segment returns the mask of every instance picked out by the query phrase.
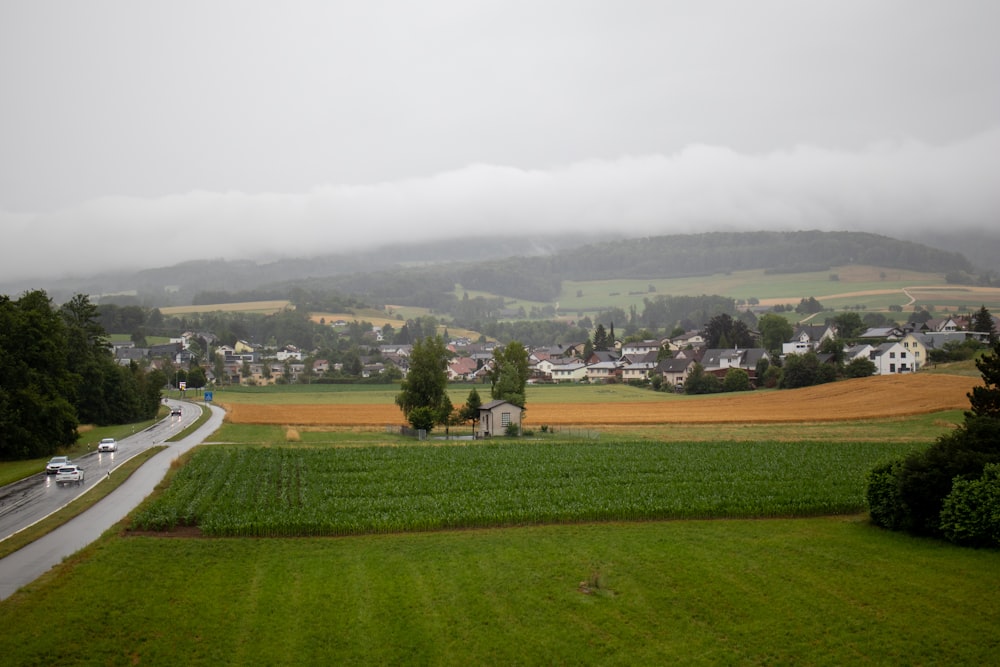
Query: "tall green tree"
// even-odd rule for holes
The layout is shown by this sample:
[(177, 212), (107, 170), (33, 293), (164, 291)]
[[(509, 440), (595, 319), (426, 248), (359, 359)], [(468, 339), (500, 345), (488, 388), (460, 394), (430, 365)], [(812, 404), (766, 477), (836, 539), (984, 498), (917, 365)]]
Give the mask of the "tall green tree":
[(779, 388), (784, 389), (791, 389), (805, 387), (820, 384), (817, 380), (819, 373), (820, 362), (816, 353), (810, 350), (804, 354), (790, 354), (785, 358)]
[(839, 335), (832, 337), (823, 339), (820, 344), (819, 349), (819, 353), (831, 355), (833, 362), (838, 368), (843, 365), (845, 358), (845, 349), (843, 339)]
[(997, 339), (997, 331), (990, 311), (983, 305), (973, 316), (970, 323), (970, 330), (975, 332), (988, 333), (988, 342), (992, 345)]
[(610, 349), (609, 337), (602, 323), (597, 323), (593, 336), (593, 351), (606, 351)]
[(86, 295), (78, 294), (60, 308), (59, 312), (65, 324), (67, 369), (74, 375), (75, 387), (71, 399), (77, 409), (77, 415), (81, 422), (103, 425), (128, 421), (131, 410), (121, 404), (121, 383), (128, 384), (132, 378), (130, 374), (123, 374), (114, 362), (105, 330), (99, 321), (99, 311)]
[(837, 336), (844, 340), (850, 340), (855, 338), (865, 331), (866, 326), (860, 315), (856, 312), (842, 312), (833, 317), (833, 323), (837, 330)]
[(706, 345), (710, 348), (725, 348), (734, 347), (749, 348), (754, 346), (754, 338), (746, 324), (739, 320), (735, 320), (728, 314), (724, 313), (712, 317), (706, 325), (703, 333), (706, 339)]
[(481, 396), (474, 386), (469, 393), (465, 403), (459, 411), (459, 419), (464, 422), (471, 422), (475, 423), (479, 418), (479, 409), (482, 404)]
[(764, 348), (771, 352), (776, 352), (781, 350), (784, 343), (790, 341), (795, 332), (792, 325), (785, 317), (772, 313), (766, 313), (759, 318), (757, 326), (761, 336), (761, 343)]
[(66, 326), (44, 291), (39, 290), (26, 293), (15, 302), (5, 295), (0, 295), (0, 459), (11, 460), (45, 456), (76, 441), (78, 421), (75, 409), (70, 399), (76, 392), (76, 379), (67, 366), (66, 348), (67, 344)]
[[(1000, 342), (994, 341), (991, 346), (991, 353), (983, 355), (975, 361), (976, 367), (980, 371), (983, 381), (983, 385), (974, 387), (968, 395), (970, 402), (971, 410), (966, 413), (966, 419), (981, 418), (990, 418), (1000, 421)], [(1000, 451), (1000, 443), (997, 450)]]
[(491, 397), (496, 400), (505, 400), (524, 408), (526, 401), (525, 394), (526, 386), (530, 373), (527, 349), (518, 341), (511, 341), (507, 345), (495, 348), (493, 355), (493, 368), (487, 373), (491, 383)]
[[(443, 339), (439, 336), (428, 336), (415, 342), (412, 347), (407, 375), (402, 381), (395, 402), (408, 420), (415, 408), (426, 408), (432, 412), (435, 418), (435, 423), (445, 423), (452, 410), (452, 405), (447, 394), (447, 365), (451, 355)], [(419, 413), (422, 419), (426, 419), (426, 410)]]

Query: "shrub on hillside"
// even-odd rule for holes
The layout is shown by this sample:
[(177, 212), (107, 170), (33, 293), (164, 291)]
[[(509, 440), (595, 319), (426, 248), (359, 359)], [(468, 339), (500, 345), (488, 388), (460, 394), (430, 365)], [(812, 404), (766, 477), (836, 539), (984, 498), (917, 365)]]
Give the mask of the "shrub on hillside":
[(723, 391), (727, 392), (748, 391), (752, 389), (749, 377), (749, 373), (745, 370), (738, 368), (730, 368), (723, 379), (722, 386)]
[(1000, 463), (1000, 343), (994, 342), (991, 353), (977, 360), (976, 365), (983, 375), (984, 385), (976, 388), (968, 395), (973, 410), (965, 412), (965, 422), (953, 432), (942, 436), (926, 450), (912, 453), (903, 460), (881, 465), (870, 472), (866, 494), (873, 522), (887, 528), (946, 538), (963, 544), (982, 545), (995, 541), (996, 531), (991, 532), (1000, 511), (1000, 493), (996, 492), (995, 472), (985, 473), (988, 468), (993, 472)]
[(897, 460), (881, 464), (872, 469), (868, 476), (866, 498), (869, 507), (871, 519), (877, 525), (892, 530), (902, 530), (906, 514), (901, 502), (898, 485), (898, 473), (902, 462)]
[(955, 479), (951, 493), (945, 498), (940, 516), (940, 527), (946, 538), (955, 543), (971, 546), (984, 547), (1000, 547), (1000, 464), (988, 464), (984, 467), (982, 477), (975, 480)]

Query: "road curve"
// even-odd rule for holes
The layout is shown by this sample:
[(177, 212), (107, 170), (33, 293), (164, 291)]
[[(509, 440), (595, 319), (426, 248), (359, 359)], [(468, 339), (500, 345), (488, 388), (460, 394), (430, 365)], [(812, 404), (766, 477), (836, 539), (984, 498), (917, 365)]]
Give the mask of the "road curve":
[(165, 444), (166, 448), (138, 469), (116, 490), (80, 515), (32, 543), (0, 560), (0, 600), (4, 600), (19, 589), (92, 542), (123, 518), (146, 498), (164, 477), (172, 462), (185, 452), (199, 444), (221, 426), (225, 412), (221, 408), (210, 405), (211, 415), (207, 422), (190, 435), (179, 441)]

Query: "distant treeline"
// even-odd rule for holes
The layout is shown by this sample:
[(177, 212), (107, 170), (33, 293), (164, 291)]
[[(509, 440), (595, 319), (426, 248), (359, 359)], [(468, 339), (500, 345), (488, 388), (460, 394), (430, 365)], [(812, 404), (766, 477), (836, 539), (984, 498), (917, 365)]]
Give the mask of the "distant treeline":
[[(504, 299), (550, 302), (557, 298), (564, 280), (653, 279), (685, 277), (755, 269), (776, 273), (828, 270), (839, 265), (866, 265), (944, 273), (951, 282), (982, 284), (974, 269), (964, 255), (870, 233), (802, 231), (796, 232), (741, 232), (659, 236), (594, 243), (572, 247), (567, 244), (544, 255), (525, 256), (538, 249), (524, 241), (525, 255), (503, 258), (477, 257), (464, 243), (447, 244), (451, 257), (463, 257), (464, 261), (444, 261), (439, 254), (433, 262), (411, 267), (403, 266), (407, 249), (399, 246), (383, 256), (372, 252), (361, 257), (291, 260), (260, 266), (245, 262), (192, 262), (173, 269), (144, 272), (141, 277), (160, 286), (174, 282), (184, 286), (196, 278), (200, 289), (192, 292), (194, 304), (289, 298), (300, 308), (318, 311), (346, 310), (364, 303), (375, 306), (387, 304), (425, 307), (464, 321), (510, 317), (504, 310)], [(456, 284), (470, 291), (489, 292), (499, 298), (464, 301), (454, 293)], [(121, 305), (159, 306), (146, 300), (143, 282), (139, 296), (112, 299)], [(411, 248), (412, 261), (422, 261), (425, 246)], [(512, 246), (511, 238), (496, 241), (498, 249), (507, 250)], [(474, 248), (492, 247), (492, 243), (478, 242)], [(184, 298), (183, 288), (173, 298)]]
[(455, 308), (454, 285), (517, 299), (550, 302), (559, 296), (562, 280), (647, 279), (683, 277), (762, 268), (773, 272), (826, 270), (834, 266), (855, 264), (956, 274), (969, 273), (974, 270), (962, 255), (869, 233), (804, 231), (783, 232), (714, 233), (652, 237), (587, 245), (542, 257), (515, 257), (472, 264), (458, 263), (335, 277), (312, 281), (371, 302), (421, 306), (451, 313)]

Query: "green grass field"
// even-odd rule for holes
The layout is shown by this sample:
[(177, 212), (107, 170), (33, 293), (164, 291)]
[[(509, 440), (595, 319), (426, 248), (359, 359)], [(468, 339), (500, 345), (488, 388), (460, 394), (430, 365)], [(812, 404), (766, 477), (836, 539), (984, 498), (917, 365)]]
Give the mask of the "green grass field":
[[(347, 404), (361, 404), (382, 403), (392, 405), (399, 392), (399, 385), (297, 384), (293, 385), (235, 386), (215, 389), (214, 400), (231, 403), (251, 403), (275, 405), (340, 403)], [(603, 385), (558, 384), (554, 385), (529, 385), (526, 390), (528, 404), (656, 401), (673, 400), (677, 396), (625, 385)], [(476, 388), (482, 397), (489, 397), (490, 388), (488, 384), (455, 383), (448, 386), (449, 395), (455, 405), (463, 405), (472, 388)]]
[[(627, 312), (632, 305), (642, 312), (645, 299), (654, 299), (660, 295), (680, 296), (719, 295), (745, 301), (755, 298), (795, 306), (804, 297), (814, 297), (830, 310), (857, 309), (888, 313), (889, 306), (907, 306), (909, 299), (902, 289), (915, 286), (928, 286), (939, 289), (937, 295), (932, 288), (921, 294), (915, 305), (939, 311), (972, 312), (982, 304), (993, 310), (1000, 309), (1000, 292), (983, 293), (947, 284), (942, 274), (873, 267), (850, 266), (806, 273), (768, 274), (761, 269), (683, 278), (618, 280), (564, 281), (558, 298), (551, 302), (507, 299), (507, 308), (541, 309), (547, 306), (557, 306), (560, 312), (571, 314), (581, 313), (590, 315), (612, 308), (621, 308)], [(496, 297), (486, 292), (469, 291), (469, 296)], [(466, 290), (459, 285), (455, 293), (460, 299)], [(882, 294), (853, 294), (872, 291), (886, 292)]]
[(764, 664), (982, 665), (995, 663), (1000, 623), (1000, 559), (995, 552), (969, 550), (874, 529), (860, 516), (793, 520), (615, 523), (333, 538), (277, 539), (110, 538), (84, 550), (56, 571), (0, 604), (0, 652), (6, 664), (302, 665), (307, 664), (541, 665)]
[[(204, 507), (255, 522), (266, 514), (291, 517), (307, 494), (365, 507), (367, 530), (400, 532), (332, 537), (205, 538), (178, 532), (167, 538), (115, 530), (0, 604), (0, 653), (5, 664), (584, 664), (992, 664), (1000, 644), (1000, 552), (969, 549), (875, 529), (863, 513), (805, 518), (617, 521), (601, 508), (635, 499), (680, 504), (670, 516), (727, 516), (721, 505), (770, 507), (758, 515), (826, 512), (857, 512), (865, 472), (873, 461), (923, 446), (962, 420), (960, 410), (903, 419), (756, 427), (701, 425), (605, 429), (599, 442), (575, 443), (560, 434), (483, 446), (406, 446), (409, 441), (371, 429), (304, 429), (293, 443), (284, 427), (223, 424), (208, 446), (225, 464), (229, 451), (272, 453), (234, 467), (202, 469)], [(324, 386), (231, 392), (242, 401), (279, 404), (329, 400), (367, 402), (388, 388)], [(427, 518), (471, 511), (488, 500), (509, 514), (502, 527), (442, 529)], [(530, 387), (529, 401), (569, 401), (567, 392), (608, 387)], [(615, 386), (602, 400), (631, 401), (650, 392)], [(542, 515), (570, 497), (584, 510), (574, 515)], [(346, 521), (350, 507), (319, 504), (323, 518)], [(422, 525), (386, 523), (393, 512), (410, 512)], [(706, 498), (715, 500), (715, 513), (684, 513)], [(183, 488), (168, 484), (151, 501), (164, 502)], [(53, 629), (69, 633), (70, 641), (53, 641)], [(294, 462), (277, 475), (272, 460)], [(180, 467), (176, 478), (197, 473), (197, 467)]]

